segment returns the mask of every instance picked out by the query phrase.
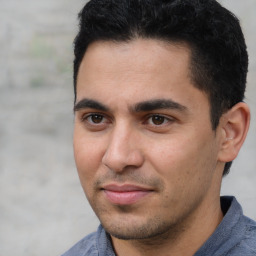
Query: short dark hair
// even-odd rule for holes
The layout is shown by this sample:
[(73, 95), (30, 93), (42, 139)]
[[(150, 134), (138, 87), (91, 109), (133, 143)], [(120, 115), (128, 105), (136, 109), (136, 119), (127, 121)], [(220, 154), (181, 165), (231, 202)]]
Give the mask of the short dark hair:
[[(191, 57), (190, 70), (192, 81), (195, 87), (203, 91), (208, 95), (211, 108), (211, 120), (213, 131), (218, 127), (220, 116), (237, 103), (243, 101), (246, 84), (246, 79), (248, 68), (248, 56), (244, 37), (238, 19), (229, 11), (223, 7), (215, 0), (91, 0), (85, 6), (79, 14), (80, 24), (80, 29), (74, 43), (74, 82), (75, 102), (76, 100), (76, 86), (79, 67), (88, 46), (95, 41), (105, 41), (128, 42), (137, 38), (154, 39), (170, 42), (186, 43), (191, 51)], [(225, 165), (223, 176), (228, 173), (232, 162), (230, 162)]]

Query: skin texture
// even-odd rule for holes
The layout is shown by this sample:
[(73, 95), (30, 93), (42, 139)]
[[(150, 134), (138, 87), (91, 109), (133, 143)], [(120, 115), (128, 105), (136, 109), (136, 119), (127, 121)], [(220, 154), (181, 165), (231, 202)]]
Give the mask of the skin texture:
[(222, 117), (216, 131), (212, 130), (210, 119), (210, 108), (207, 95), (193, 86), (189, 72), (190, 49), (185, 45), (167, 43), (155, 40), (137, 39), (128, 43), (98, 42), (91, 44), (87, 50), (79, 70), (77, 86), (77, 100), (75, 106), (74, 149), (75, 159), (82, 187), (93, 209), (106, 230), (111, 234), (113, 244), (117, 255), (192, 255), (208, 239), (222, 219), (219, 196), (223, 169), (225, 162), (233, 160), (236, 156), (245, 137), (249, 122), (249, 111), (245, 104), (241, 103)]

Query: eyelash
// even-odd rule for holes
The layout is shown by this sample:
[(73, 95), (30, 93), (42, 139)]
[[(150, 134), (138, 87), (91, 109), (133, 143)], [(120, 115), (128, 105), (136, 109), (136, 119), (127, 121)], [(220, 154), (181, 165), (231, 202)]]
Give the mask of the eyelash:
[(95, 125), (102, 124), (102, 122), (96, 123), (98, 122), (89, 121), (89, 119), (95, 117), (99, 117), (103, 119), (107, 119), (105, 116), (105, 115), (98, 113), (92, 113), (82, 116), (81, 120), (83, 121), (81, 122), (87, 122), (93, 124), (91, 125)]
[[(151, 119), (151, 124), (149, 124), (155, 127), (161, 127), (168, 124), (169, 123), (174, 121), (173, 118), (167, 117), (165, 115), (159, 114), (153, 114), (148, 116), (147, 117), (145, 123), (149, 123), (150, 122), (149, 120)], [(152, 118), (157, 118), (159, 119), (154, 121), (159, 121), (160, 118), (160, 124), (156, 124), (152, 123), (154, 122)]]

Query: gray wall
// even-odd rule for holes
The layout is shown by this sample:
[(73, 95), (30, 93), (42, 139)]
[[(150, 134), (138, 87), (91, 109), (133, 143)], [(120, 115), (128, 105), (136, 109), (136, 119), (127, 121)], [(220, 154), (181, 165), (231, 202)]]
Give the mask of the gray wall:
[[(85, 198), (81, 189), (74, 164), (72, 149), (72, 103), (73, 99), (72, 82), (72, 42), (77, 29), (76, 15), (81, 8), (85, 1), (73, 0), (46, 0), (42, 1), (28, 0), (2, 0), (0, 4), (0, 198), (0, 256), (14, 256), (59, 255), (85, 235), (95, 229), (98, 223)], [(246, 36), (250, 58), (250, 70), (248, 80), (247, 101), (252, 110), (252, 120), (250, 133), (242, 151), (235, 163), (229, 176), (224, 179), (222, 194), (235, 194), (242, 203), (246, 214), (256, 219), (256, 119), (256, 85), (256, 0), (226, 0), (222, 2), (240, 17), (242, 26)]]

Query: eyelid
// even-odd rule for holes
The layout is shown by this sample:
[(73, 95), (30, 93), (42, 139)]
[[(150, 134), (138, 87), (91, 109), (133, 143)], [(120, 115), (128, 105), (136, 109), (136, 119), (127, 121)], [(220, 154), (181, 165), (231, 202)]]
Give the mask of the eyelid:
[[(80, 120), (84, 125), (88, 127), (88, 129), (92, 129), (100, 130), (105, 129), (108, 125), (112, 123), (113, 121), (111, 117), (105, 113), (99, 112), (95, 111), (97, 112), (91, 112), (81, 113)], [(150, 113), (145, 116), (142, 120), (142, 125), (148, 126), (149, 129), (158, 129), (160, 130), (168, 127), (177, 119), (172, 116), (164, 114), (156, 113)], [(162, 118), (164, 118), (164, 122), (161, 124), (154, 124), (153, 121), (150, 121), (150, 117), (151, 118), (155, 116), (158, 116)], [(102, 116), (102, 120), (98, 123), (90, 120), (88, 119), (93, 116), (94, 115)]]
[(165, 114), (154, 113), (152, 114), (150, 114), (146, 116), (144, 123), (148, 123), (150, 118), (155, 117), (153, 116), (158, 116), (164, 118), (165, 120), (166, 121), (162, 124), (158, 125), (154, 124), (149, 124), (152, 126), (156, 127), (160, 127), (166, 125), (175, 121), (175, 118), (169, 116), (163, 115)]
[[(86, 113), (81, 116), (81, 122), (88, 124), (86, 125), (95, 126), (100, 126), (104, 125), (108, 123), (110, 123), (110, 119), (106, 114), (99, 112), (88, 112), (90, 113)], [(104, 121), (103, 121), (99, 123), (94, 123), (89, 121), (89, 120), (87, 119), (91, 117), (95, 115), (102, 116)]]

